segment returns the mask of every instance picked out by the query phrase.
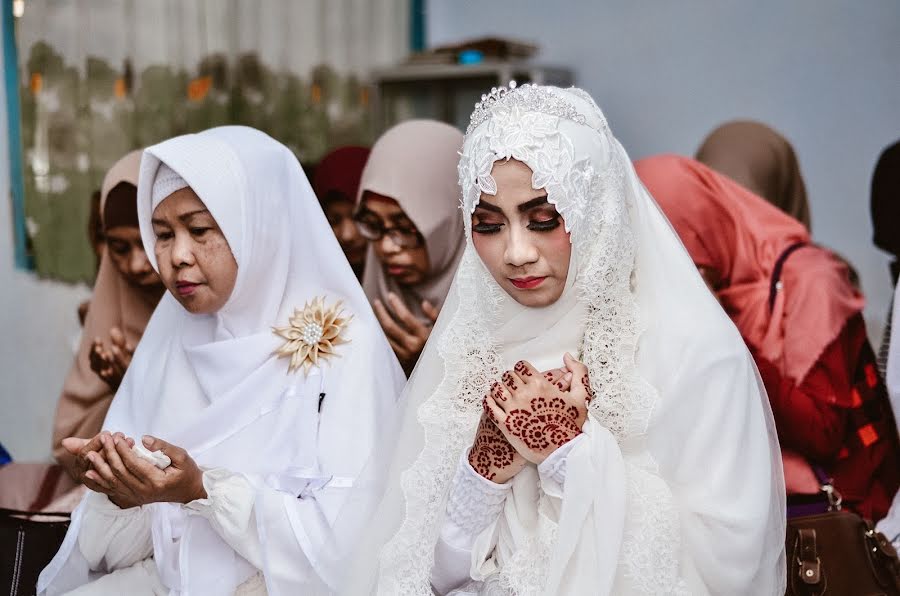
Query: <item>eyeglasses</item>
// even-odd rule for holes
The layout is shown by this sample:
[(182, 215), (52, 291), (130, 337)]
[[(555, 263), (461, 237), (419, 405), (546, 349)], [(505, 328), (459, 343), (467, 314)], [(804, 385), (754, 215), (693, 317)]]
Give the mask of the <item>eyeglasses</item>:
[(375, 242), (379, 241), (386, 235), (397, 246), (402, 249), (410, 249), (419, 247), (424, 244), (424, 238), (417, 229), (409, 227), (385, 227), (378, 216), (370, 212), (362, 211), (353, 218), (361, 235), (368, 240)]

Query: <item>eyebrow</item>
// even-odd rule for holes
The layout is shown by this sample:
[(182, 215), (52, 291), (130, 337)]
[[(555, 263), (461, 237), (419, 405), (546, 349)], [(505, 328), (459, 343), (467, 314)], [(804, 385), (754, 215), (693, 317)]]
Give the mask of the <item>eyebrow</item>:
[(489, 202), (482, 199), (476, 206), (476, 209), (480, 208), (497, 213), (503, 213), (501, 208)]
[[(200, 209), (191, 211), (178, 216), (178, 219), (183, 222), (198, 214), (209, 213), (208, 209)], [(151, 225), (164, 225), (168, 226), (169, 224), (167, 221), (156, 218), (151, 218)]]
[(412, 220), (409, 217), (404, 211), (399, 213), (395, 213), (388, 216), (389, 220), (395, 223), (408, 223), (412, 224)]
[(517, 210), (520, 212), (525, 212), (536, 207), (544, 205), (548, 203), (547, 195), (546, 194), (539, 196), (518, 205)]
[[(520, 212), (525, 212), (536, 207), (542, 206), (548, 203), (547, 195), (545, 194), (531, 199), (517, 206), (517, 210)], [(476, 208), (480, 208), (497, 213), (501, 213), (503, 212), (501, 208), (483, 199), (482, 198), (476, 206)]]
[(178, 219), (183, 222), (184, 222), (196, 215), (205, 213), (209, 214), (208, 209), (200, 209), (188, 212), (178, 216)]

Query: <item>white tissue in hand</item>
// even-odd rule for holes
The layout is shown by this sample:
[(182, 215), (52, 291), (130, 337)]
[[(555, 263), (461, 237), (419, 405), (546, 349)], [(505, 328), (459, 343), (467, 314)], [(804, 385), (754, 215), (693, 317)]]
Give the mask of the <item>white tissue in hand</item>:
[(151, 452), (140, 443), (136, 442), (132, 449), (133, 453), (139, 457), (148, 461), (160, 469), (166, 469), (171, 463), (171, 459), (160, 450), (158, 450)]

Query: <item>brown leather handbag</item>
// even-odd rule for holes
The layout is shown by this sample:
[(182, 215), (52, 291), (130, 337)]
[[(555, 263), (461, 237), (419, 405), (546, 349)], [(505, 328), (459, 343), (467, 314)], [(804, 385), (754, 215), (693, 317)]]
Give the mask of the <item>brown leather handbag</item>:
[(830, 510), (824, 513), (788, 519), (786, 538), (787, 576), (786, 596), (900, 596), (900, 561), (894, 548), (885, 536), (875, 530), (872, 523), (851, 512), (840, 510), (840, 497), (830, 484), (825, 484), (822, 490), (828, 500)]

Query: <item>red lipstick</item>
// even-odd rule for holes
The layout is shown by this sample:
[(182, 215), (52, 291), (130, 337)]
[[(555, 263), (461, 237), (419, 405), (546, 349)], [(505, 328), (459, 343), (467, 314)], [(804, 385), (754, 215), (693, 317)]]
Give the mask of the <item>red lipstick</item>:
[(546, 278), (546, 275), (541, 277), (509, 278), (510, 282), (518, 289), (533, 289), (539, 286)]

